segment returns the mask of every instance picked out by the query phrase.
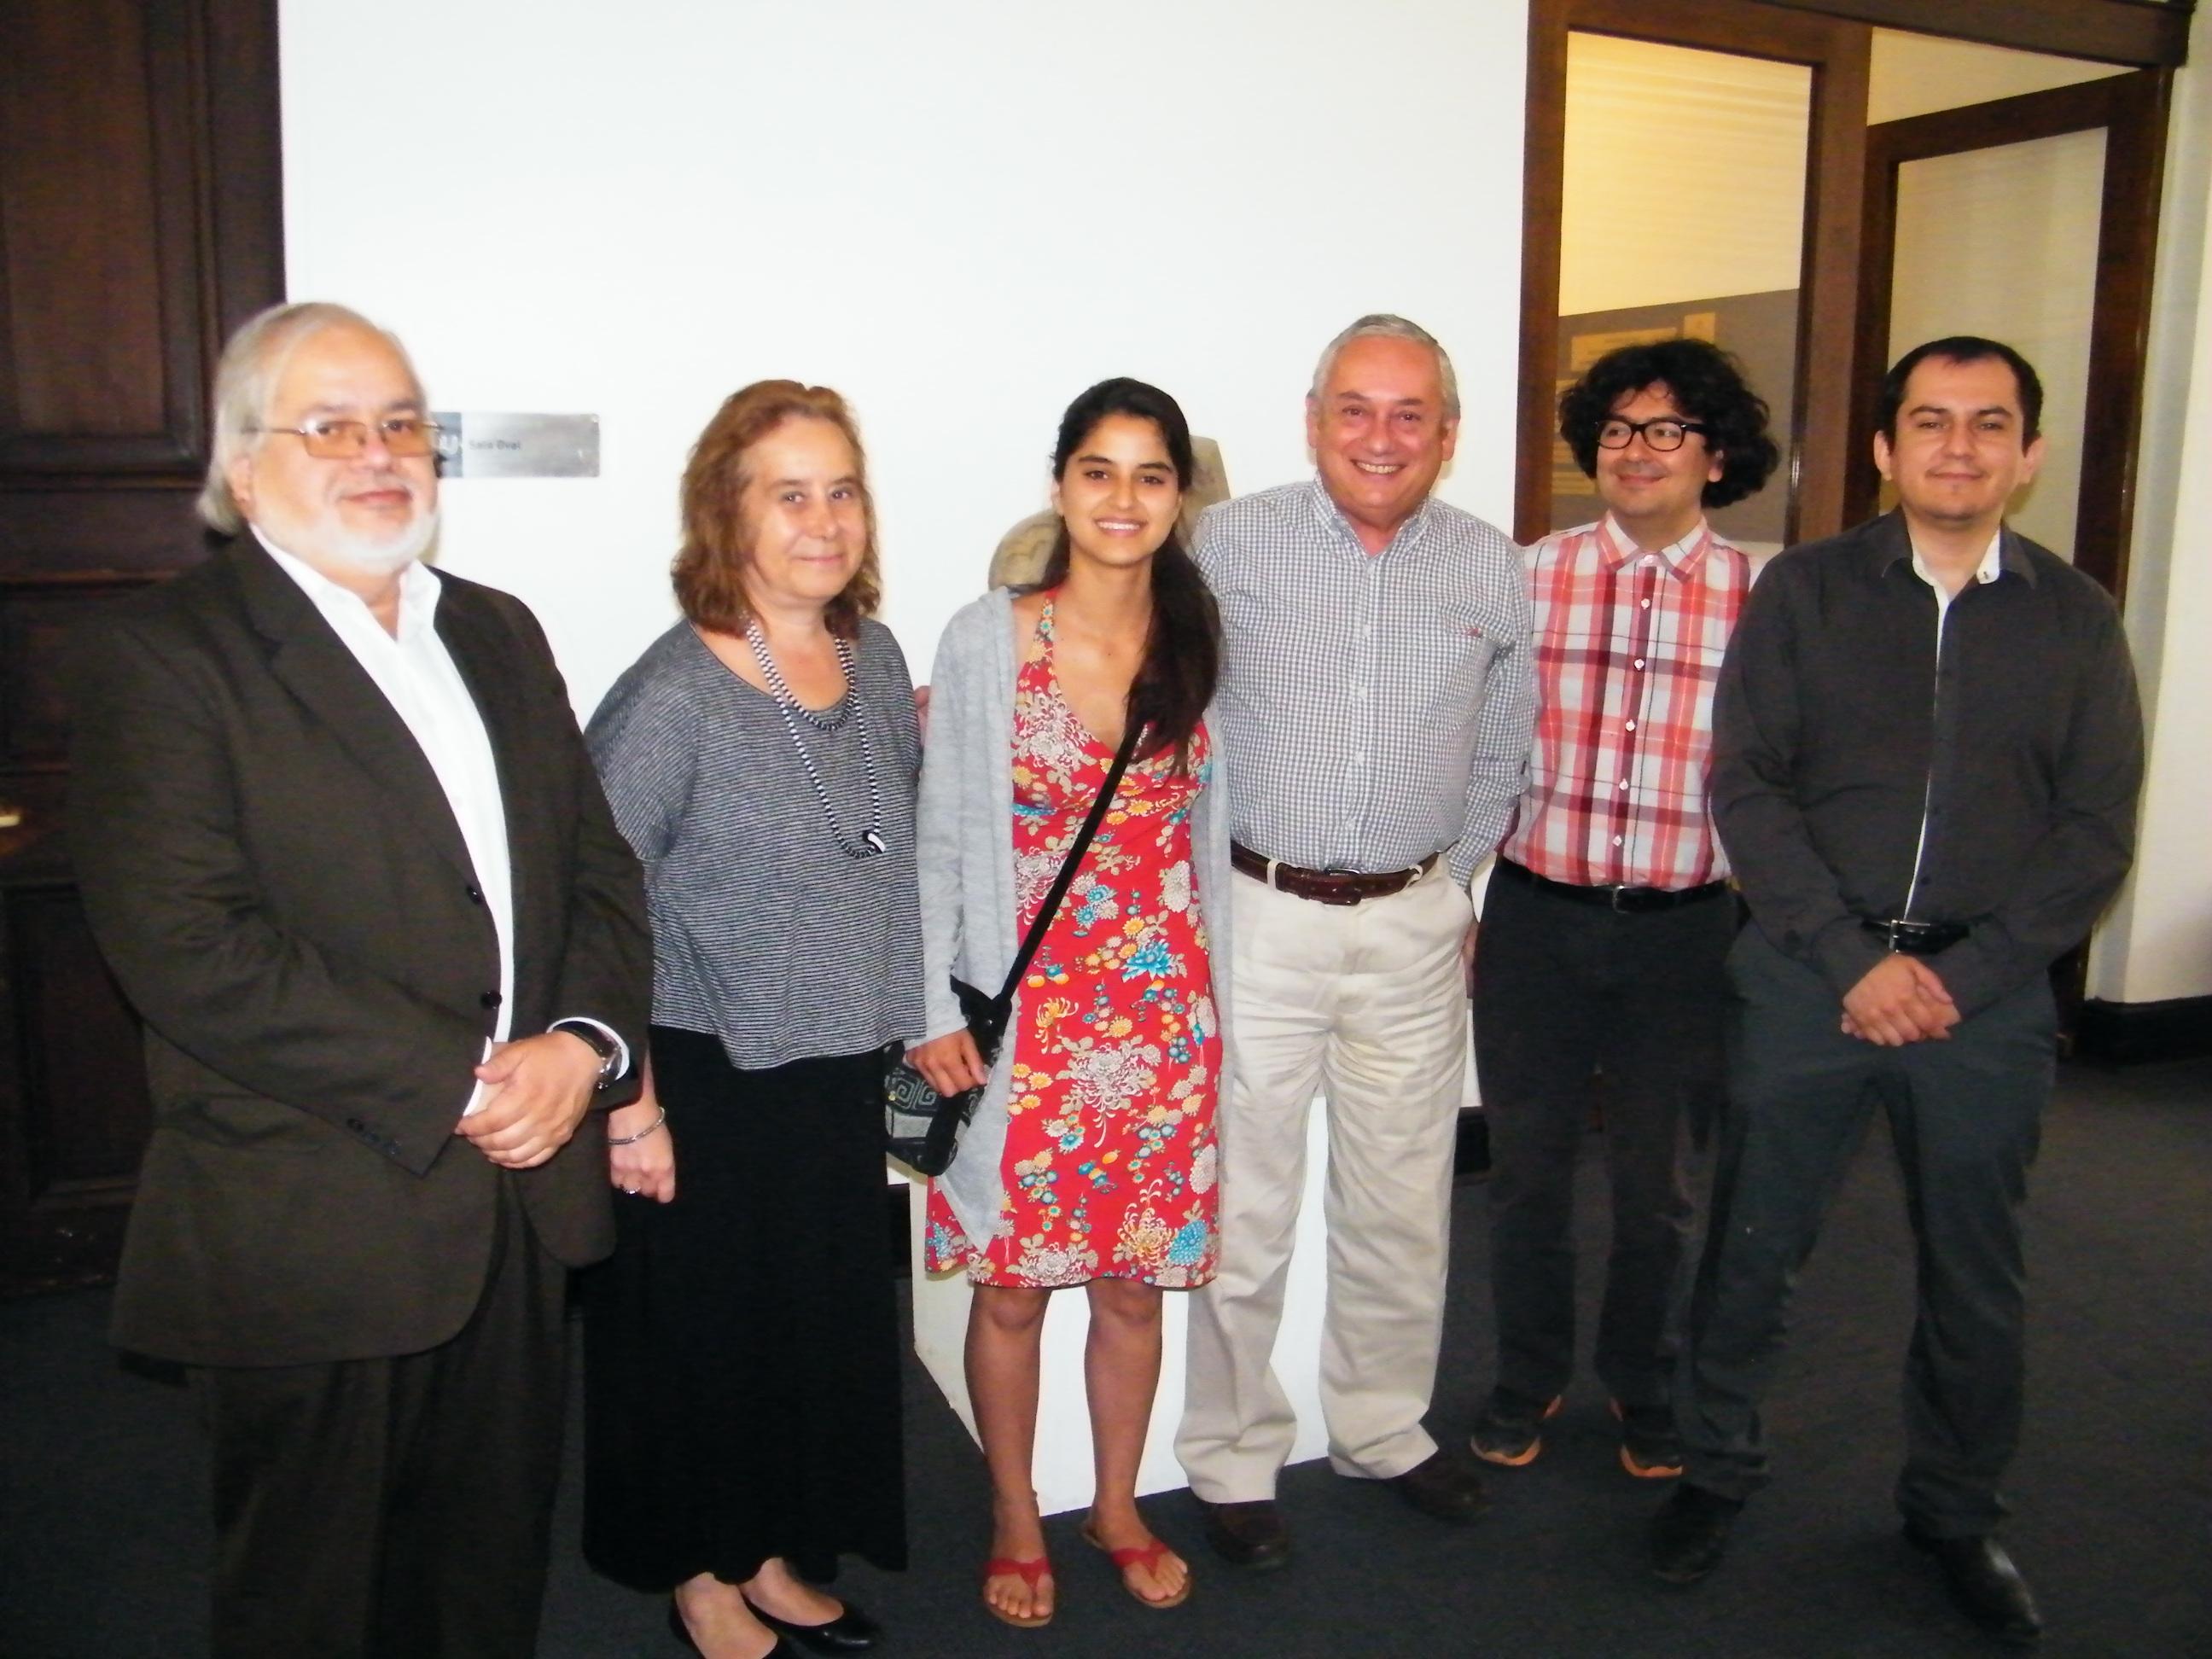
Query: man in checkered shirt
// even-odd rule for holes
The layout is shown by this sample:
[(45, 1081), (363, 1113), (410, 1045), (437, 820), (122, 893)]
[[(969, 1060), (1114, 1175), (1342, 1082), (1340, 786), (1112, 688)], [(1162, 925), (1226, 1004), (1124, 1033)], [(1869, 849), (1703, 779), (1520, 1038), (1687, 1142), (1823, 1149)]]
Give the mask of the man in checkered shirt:
[(1451, 1171), (1468, 1031), (1463, 952), (1473, 917), (1467, 883), (1504, 831), (1522, 788), (1532, 721), (1528, 613), (1517, 550), (1500, 532), (1430, 495), (1457, 436), (1459, 407), (1449, 361), (1431, 335), (1400, 318), (1370, 315), (1343, 331), (1323, 353), (1306, 405), (1319, 476), (1224, 503), (1202, 520), (1196, 555), (1221, 605), (1224, 663), (1212, 729), (1227, 762), (1236, 867), (1230, 923), (1233, 1082), (1220, 1107), (1222, 1243), (1218, 1275), (1190, 1309), (1187, 1407), (1176, 1445), (1218, 1553), (1246, 1566), (1279, 1564), (1290, 1546), (1273, 1501), (1277, 1475), (1295, 1440), (1296, 1417), (1270, 1368), (1304, 1173), (1308, 1109), (1317, 1091), (1327, 1097), (1329, 1131), (1328, 1295), (1319, 1370), (1332, 1464), (1343, 1474), (1388, 1481), (1413, 1507), (1449, 1521), (1470, 1518), (1481, 1503), (1474, 1460), (1439, 1449), (1420, 1425), (1434, 1382), (1444, 1287)]
[(1726, 957), (1737, 915), (1707, 803), (1713, 695), (1728, 641), (1752, 578), (1748, 558), (1711, 530), (1704, 513), (1757, 492), (1778, 462), (1765, 409), (1726, 353), (1696, 339), (1621, 347), (1595, 362), (1560, 400), (1560, 432), (1607, 508), (1600, 521), (1552, 534), (1528, 551), (1540, 709), (1527, 793), (1489, 880), (1474, 985), (1476, 1051), (1491, 1144), (1492, 1284), (1498, 1334), (1497, 1385), (1472, 1434), (1472, 1449), (1491, 1463), (1516, 1468), (1535, 1460), (1572, 1372), (1575, 1345), (1574, 1170), (1598, 1072), (1613, 1205), (1610, 1258), (1594, 1359), (1621, 1430), (1620, 1463), (1632, 1477), (1670, 1478), (1681, 1473), (1662, 1341), (1692, 1210), (1680, 1159), (1684, 1109), (1720, 1091)]

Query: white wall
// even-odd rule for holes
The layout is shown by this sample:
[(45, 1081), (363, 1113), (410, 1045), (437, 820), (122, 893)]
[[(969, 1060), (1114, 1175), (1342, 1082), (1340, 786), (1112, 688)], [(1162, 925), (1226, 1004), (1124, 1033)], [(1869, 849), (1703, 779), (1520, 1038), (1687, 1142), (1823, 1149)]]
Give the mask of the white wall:
[[(598, 481), (458, 481), (448, 486), (442, 562), (522, 594), (541, 614), (584, 710), (666, 621), (676, 485), (688, 445), (723, 396), (752, 378), (791, 374), (839, 387), (861, 416), (878, 498), (890, 621), (923, 679), (942, 620), (977, 590), (1000, 534), (1043, 501), (1045, 459), (1060, 410), (1091, 380), (1122, 372), (1155, 380), (1182, 399), (1196, 430), (1219, 438), (1236, 489), (1273, 483), (1306, 471), (1300, 399), (1320, 346), (1360, 312), (1397, 309), (1435, 330), (1455, 356), (1468, 406), (1459, 458), (1443, 495), (1501, 523), (1510, 518), (1517, 328), (1525, 6), (1440, 0), (1279, 0), (1266, 8), (1135, 0), (1105, 10), (988, 0), (816, 0), (811, 4), (394, 0), (374, 13), (308, 0), (280, 6), (289, 292), (355, 303), (408, 340), (440, 407), (599, 413), (604, 474)], [(391, 133), (420, 134), (420, 153), (392, 150)]]
[[(582, 711), (675, 614), (665, 588), (678, 480), (689, 444), (724, 395), (752, 379), (786, 374), (836, 386), (860, 414), (879, 507), (890, 621), (923, 679), (944, 618), (979, 590), (999, 536), (1044, 502), (1046, 459), (1060, 409), (1093, 380), (1130, 373), (1164, 385), (1223, 450), (1232, 486), (1245, 490), (1307, 472), (1301, 399), (1320, 347), (1363, 311), (1399, 310), (1437, 331), (1455, 358), (1466, 408), (1458, 459), (1440, 493), (1503, 524), (1510, 519), (1518, 319), (1525, 6), (1440, 0), (1279, 0), (1265, 9), (1134, 0), (1106, 11), (988, 1), (815, 0), (813, 4), (391, 3), (372, 15), (313, 0), (283, 0), (280, 12), (289, 292), (354, 303), (408, 341), (440, 408), (599, 413), (603, 476), (589, 481), (452, 481), (440, 562), (524, 596), (544, 621)], [(1084, 1501), (1089, 1488), (1079, 1378), (1083, 1301), (1060, 1297), (1050, 1322), (1038, 1475), (1051, 1509)], [(1320, 1260), (1311, 1246), (1285, 1334), (1285, 1382), (1308, 1419), (1301, 1456), (1321, 1449), (1314, 1379)], [(917, 1283), (924, 1353), (957, 1404), (957, 1288)], [(1146, 1489), (1175, 1480), (1168, 1434), (1181, 1395), (1172, 1371), (1157, 1410)], [(393, 154), (383, 134), (420, 131), (421, 154)]]
[(2136, 868), (2092, 955), (2090, 994), (2118, 1001), (2146, 1002), (2212, 994), (2212, 11), (2200, 10), (2192, 26), (2190, 64), (2175, 76), (2154, 294), (2154, 307), (2126, 614), (2149, 714), (2150, 761)]

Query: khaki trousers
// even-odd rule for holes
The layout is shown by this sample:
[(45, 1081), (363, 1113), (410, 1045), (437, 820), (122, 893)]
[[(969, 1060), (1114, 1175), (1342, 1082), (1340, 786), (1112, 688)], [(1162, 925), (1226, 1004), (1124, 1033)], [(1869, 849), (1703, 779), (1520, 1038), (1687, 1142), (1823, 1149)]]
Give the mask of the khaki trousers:
[(1191, 1297), (1185, 1405), (1176, 1449), (1196, 1496), (1218, 1504), (1268, 1498), (1296, 1437), (1296, 1417), (1271, 1367), (1304, 1183), (1308, 1115), (1316, 1092), (1328, 1105), (1327, 1290), (1320, 1360), (1320, 1389), (1332, 1465), (1346, 1475), (1389, 1479), (1423, 1463), (1437, 1448), (1420, 1424), (1431, 1400), (1437, 1360), (1447, 1261), (1452, 1168), (1469, 1019), (1457, 948), (1473, 914), (1469, 897), (1438, 866), (1401, 893), (1352, 906), (1330, 906), (1284, 893), (1240, 873), (1232, 884), (1234, 1082), (1220, 1109), (1222, 1244), (1217, 1278)]

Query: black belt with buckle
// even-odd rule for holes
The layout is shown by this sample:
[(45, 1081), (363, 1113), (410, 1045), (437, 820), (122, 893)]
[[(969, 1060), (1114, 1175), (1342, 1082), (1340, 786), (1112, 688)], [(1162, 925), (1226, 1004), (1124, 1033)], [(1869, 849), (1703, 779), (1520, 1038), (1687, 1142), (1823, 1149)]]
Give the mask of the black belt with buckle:
[(1967, 938), (1972, 929), (1968, 924), (1946, 921), (1920, 921), (1862, 917), (1862, 927), (1882, 938), (1893, 952), (1918, 956), (1932, 956)]
[(1541, 875), (1516, 862), (1500, 857), (1496, 863), (1497, 871), (1512, 879), (1574, 902), (1607, 908), (1623, 913), (1663, 911), (1715, 897), (1729, 890), (1727, 881), (1715, 881), (1685, 889), (1671, 890), (1646, 886), (1588, 885), (1562, 882)]
[(1412, 885), (1436, 865), (1438, 855), (1433, 854), (1416, 866), (1381, 873), (1309, 870), (1271, 860), (1239, 843), (1231, 842), (1231, 857), (1233, 868), (1289, 894), (1324, 904), (1356, 905), (1366, 900), (1390, 896)]

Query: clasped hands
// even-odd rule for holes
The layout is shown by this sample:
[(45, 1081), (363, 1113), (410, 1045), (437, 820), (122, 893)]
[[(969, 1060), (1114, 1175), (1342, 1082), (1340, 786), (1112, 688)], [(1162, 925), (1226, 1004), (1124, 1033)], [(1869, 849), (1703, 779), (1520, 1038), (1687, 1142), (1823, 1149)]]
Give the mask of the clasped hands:
[(1950, 994), (1936, 972), (1919, 958), (1892, 953), (1867, 972), (1844, 997), (1840, 1029), (1844, 1034), (1881, 1046), (1900, 1046), (1923, 1040), (1944, 1040), (1961, 1017)]
[(495, 1045), (474, 1073), (484, 1087), (479, 1109), (461, 1117), (455, 1132), (469, 1139), (489, 1161), (505, 1169), (524, 1170), (544, 1164), (568, 1141), (592, 1103), (600, 1074), (601, 1059), (590, 1045), (569, 1031), (552, 1031)]

